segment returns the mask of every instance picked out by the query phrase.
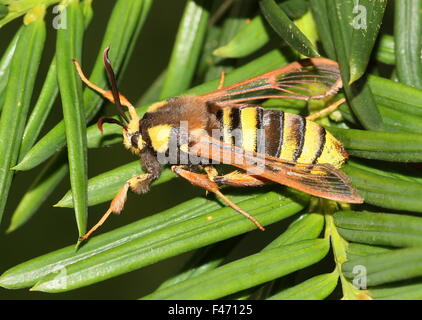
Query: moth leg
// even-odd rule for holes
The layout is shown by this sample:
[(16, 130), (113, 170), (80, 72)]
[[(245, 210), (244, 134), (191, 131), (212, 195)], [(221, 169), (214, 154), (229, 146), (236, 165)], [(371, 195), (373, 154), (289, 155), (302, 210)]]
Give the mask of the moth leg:
[[(206, 166), (204, 166), (203, 169), (206, 173), (208, 178), (210, 181), (214, 181), (214, 178), (218, 176), (218, 172), (216, 168), (214, 166), (210, 165)], [(206, 192), (206, 195), (208, 195), (208, 189)]]
[(209, 179), (209, 180), (214, 181), (215, 177), (219, 176), (218, 175), (218, 172), (216, 168), (213, 166), (204, 166), (204, 168), (203, 168), (207, 175)]
[(172, 166), (171, 168), (173, 172), (174, 172), (179, 176), (187, 180), (194, 185), (198, 186), (206, 190), (214, 193), (228, 205), (238, 212), (243, 215), (250, 220), (261, 230), (265, 230), (263, 226), (252, 216), (243, 210), (224, 195), (220, 192), (217, 184), (209, 179), (209, 177), (205, 174), (200, 174), (186, 170), (183, 166)]
[(261, 186), (266, 184), (270, 182), (269, 181), (262, 178), (244, 173), (236, 170), (225, 175), (221, 176), (215, 176), (213, 180), (215, 182), (219, 184), (234, 186), (242, 187), (243, 186), (251, 187), (254, 186)]
[(124, 207), (127, 198), (127, 194), (129, 187), (135, 192), (139, 193), (143, 191), (147, 182), (149, 188), (150, 178), (151, 174), (147, 174), (143, 174), (135, 176), (128, 180), (125, 184), (119, 191), (113, 199), (110, 204), (109, 208), (99, 221), (89, 230), (86, 234), (79, 238), (79, 242), (86, 240), (89, 236), (103, 224), (112, 213), (120, 214)]
[(321, 110), (306, 117), (307, 120), (314, 120), (322, 116), (330, 113), (334, 111), (342, 104), (346, 101), (344, 98), (342, 98), (329, 106)]
[[(90, 88), (97, 92), (114, 104), (115, 104), (119, 103), (115, 101), (113, 94), (111, 90), (105, 90), (96, 85), (88, 80), (88, 79), (83, 72), (81, 67), (79, 63), (76, 59), (73, 59), (73, 62), (81, 80)], [(121, 105), (126, 107), (128, 110), (132, 118), (139, 118), (134, 107), (128, 99), (123, 95), (119, 92), (118, 95), (120, 102)]]
[(219, 84), (217, 89), (219, 90), (219, 89), (223, 88), (225, 80), (225, 72), (223, 71), (221, 71)]
[[(101, 88), (93, 83), (89, 81), (83, 72), (81, 67), (79, 63), (75, 58), (73, 61), (80, 78), (87, 86), (100, 94), (104, 97), (108, 99), (110, 102), (115, 103), (111, 90), (105, 90)], [(125, 106), (130, 105), (132, 105), (128, 100), (126, 97), (119, 93), (121, 102), (121, 104)]]

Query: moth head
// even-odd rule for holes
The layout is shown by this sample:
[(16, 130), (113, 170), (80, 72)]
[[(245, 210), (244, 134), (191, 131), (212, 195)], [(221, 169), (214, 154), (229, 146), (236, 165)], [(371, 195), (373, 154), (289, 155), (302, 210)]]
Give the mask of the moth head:
[(137, 154), (145, 147), (145, 143), (143, 139), (142, 138), (140, 125), (140, 121), (136, 119), (131, 119), (129, 122), (127, 127), (123, 129), (123, 141), (126, 148), (130, 150), (134, 153)]
[[(104, 62), (111, 87), (111, 91), (106, 92), (105, 95), (110, 95), (109, 100), (115, 103), (120, 116), (120, 120), (113, 118), (102, 117), (98, 120), (97, 124), (100, 131), (103, 132), (103, 123), (111, 123), (119, 125), (123, 128), (123, 140), (125, 147), (132, 151), (133, 153), (137, 154), (144, 148), (145, 144), (141, 135), (140, 118), (132, 104), (122, 95), (118, 92), (115, 75), (108, 58), (109, 47), (104, 50)], [(126, 107), (129, 114), (129, 118), (126, 114), (122, 106)]]
[(98, 120), (97, 125), (100, 131), (103, 132), (103, 123), (111, 123), (116, 124), (122, 127), (123, 142), (125, 147), (137, 155), (145, 146), (145, 142), (142, 138), (139, 118), (131, 119), (126, 123), (113, 118), (102, 117)]

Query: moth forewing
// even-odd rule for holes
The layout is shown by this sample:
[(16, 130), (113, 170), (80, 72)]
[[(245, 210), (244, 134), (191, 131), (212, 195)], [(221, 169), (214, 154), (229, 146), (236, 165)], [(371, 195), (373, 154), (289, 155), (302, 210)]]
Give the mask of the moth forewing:
[(342, 86), (342, 81), (337, 62), (323, 58), (310, 58), (291, 63), (287, 65), (258, 76), (236, 83), (201, 96), (204, 100), (218, 102), (222, 104), (230, 103), (230, 104), (263, 99), (276, 98), (284, 98), (304, 100), (315, 99), (321, 99), (335, 94)]
[(240, 148), (214, 139), (210, 137), (203, 136), (197, 138), (196, 143), (191, 147), (189, 152), (198, 156), (211, 159), (216, 161), (234, 166), (244, 170), (249, 174), (256, 176), (284, 185), (289, 186), (312, 195), (333, 200), (351, 203), (362, 203), (363, 200), (352, 186), (347, 176), (342, 172), (329, 164), (301, 164), (250, 151), (246, 152)]

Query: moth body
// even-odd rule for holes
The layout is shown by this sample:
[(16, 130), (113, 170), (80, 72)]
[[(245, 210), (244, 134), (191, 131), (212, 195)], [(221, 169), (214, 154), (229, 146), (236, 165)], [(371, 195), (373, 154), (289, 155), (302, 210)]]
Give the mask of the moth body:
[[(348, 156), (341, 143), (322, 126), (301, 116), (280, 111), (266, 109), (254, 103), (260, 100), (274, 98), (283, 98), (300, 100), (321, 99), (334, 95), (342, 86), (340, 72), (336, 62), (323, 58), (314, 58), (298, 61), (258, 76), (224, 87), (224, 75), (217, 90), (198, 96), (180, 96), (153, 104), (141, 119), (131, 103), (118, 92), (114, 73), (108, 61), (108, 47), (104, 53), (104, 60), (112, 90), (106, 91), (91, 83), (84, 75), (78, 63), (74, 60), (78, 72), (85, 83), (117, 105), (122, 121), (112, 118), (99, 118), (97, 125), (102, 132), (103, 123), (113, 123), (123, 127), (123, 142), (126, 148), (138, 156), (145, 173), (133, 177), (127, 181), (114, 198), (103, 218), (79, 240), (84, 240), (102, 224), (111, 213), (121, 213), (129, 189), (137, 193), (147, 193), (152, 182), (160, 176), (163, 164), (170, 165), (174, 173), (195, 185), (215, 194), (227, 204), (253, 222), (259, 229), (264, 230), (264, 226), (220, 192), (219, 185), (243, 186), (259, 186), (272, 182), (288, 186), (318, 197), (351, 203), (362, 203), (363, 199), (352, 186), (347, 176), (340, 169)], [(220, 163), (235, 167), (234, 171), (220, 176), (214, 165)], [(129, 118), (123, 107), (127, 108)]]
[[(159, 153), (168, 153), (170, 147), (180, 147), (181, 129), (187, 129), (188, 141), (191, 135), (202, 134), (217, 138), (224, 142), (238, 147), (246, 151), (251, 151), (260, 153), (283, 160), (306, 164), (329, 164), (339, 169), (347, 158), (347, 153), (339, 141), (320, 125), (299, 115), (284, 112), (280, 110), (269, 110), (257, 105), (232, 106), (228, 105), (219, 108), (214, 104), (209, 104), (201, 98), (193, 96), (186, 96), (172, 98), (166, 101), (157, 103), (151, 106), (142, 119), (133, 123), (129, 123), (128, 130), (123, 129), (124, 145), (137, 154), (145, 148), (145, 152), (149, 152), (155, 155)], [(186, 164), (175, 161), (172, 165)]]

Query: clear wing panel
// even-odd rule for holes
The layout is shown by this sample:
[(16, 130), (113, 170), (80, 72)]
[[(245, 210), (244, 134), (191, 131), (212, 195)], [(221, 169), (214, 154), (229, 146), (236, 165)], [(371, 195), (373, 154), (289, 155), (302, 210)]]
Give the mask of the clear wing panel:
[(221, 103), (239, 103), (247, 101), (272, 98), (285, 98), (305, 100), (314, 99), (321, 99), (328, 96), (333, 95), (340, 89), (342, 85), (339, 68), (336, 62), (323, 58), (313, 58), (294, 62), (288, 65), (264, 74), (209, 93), (202, 96), (205, 100)]

